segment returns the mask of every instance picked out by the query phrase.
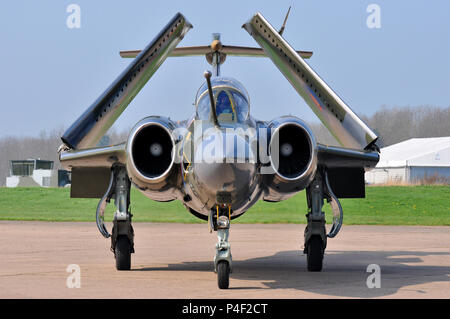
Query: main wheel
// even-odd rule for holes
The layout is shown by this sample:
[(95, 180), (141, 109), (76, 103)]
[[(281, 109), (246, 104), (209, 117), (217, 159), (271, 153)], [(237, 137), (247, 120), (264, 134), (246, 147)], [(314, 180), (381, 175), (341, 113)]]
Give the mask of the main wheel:
[(218, 287), (221, 289), (227, 289), (229, 286), (229, 276), (230, 270), (229, 265), (227, 261), (219, 261), (217, 267), (218, 283)]
[(131, 266), (131, 247), (130, 242), (127, 236), (119, 236), (117, 239), (115, 249), (116, 269), (119, 270), (130, 270)]
[(308, 243), (307, 252), (307, 263), (308, 271), (320, 271), (322, 270), (324, 251), (323, 242), (320, 236), (312, 236), (309, 241)]

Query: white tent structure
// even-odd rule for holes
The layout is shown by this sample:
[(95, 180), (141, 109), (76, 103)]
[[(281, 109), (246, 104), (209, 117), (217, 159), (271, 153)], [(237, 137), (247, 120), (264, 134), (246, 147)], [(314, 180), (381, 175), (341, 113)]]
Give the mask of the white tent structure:
[(413, 138), (381, 149), (380, 157), (380, 161), (373, 170), (366, 172), (365, 177), (367, 183), (372, 184), (397, 183), (412, 183), (429, 178), (436, 178), (441, 181), (450, 181), (450, 137), (438, 137), (436, 138)]

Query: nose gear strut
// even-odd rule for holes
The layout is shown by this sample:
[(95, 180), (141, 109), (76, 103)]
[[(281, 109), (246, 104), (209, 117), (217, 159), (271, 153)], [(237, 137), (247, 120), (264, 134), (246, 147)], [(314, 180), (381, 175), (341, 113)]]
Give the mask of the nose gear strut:
[(215, 208), (211, 210), (209, 218), (210, 227), (217, 232), (218, 241), (215, 246), (216, 252), (214, 259), (214, 270), (218, 276), (218, 285), (220, 289), (227, 289), (229, 286), (229, 275), (232, 271), (232, 263), (231, 246), (228, 241), (231, 216), (231, 209), (230, 205), (220, 207), (217, 204)]

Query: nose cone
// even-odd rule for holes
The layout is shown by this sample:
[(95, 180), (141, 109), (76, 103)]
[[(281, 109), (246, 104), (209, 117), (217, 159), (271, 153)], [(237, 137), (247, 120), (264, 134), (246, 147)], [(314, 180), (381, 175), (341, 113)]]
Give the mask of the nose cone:
[(217, 203), (217, 194), (225, 192), (230, 193), (232, 202), (235, 202), (247, 197), (256, 175), (256, 165), (254, 159), (254, 153), (245, 139), (238, 135), (221, 132), (212, 137), (203, 140), (200, 147), (197, 148), (195, 154), (195, 161), (193, 165), (193, 172), (196, 190), (208, 203), (211, 206)]

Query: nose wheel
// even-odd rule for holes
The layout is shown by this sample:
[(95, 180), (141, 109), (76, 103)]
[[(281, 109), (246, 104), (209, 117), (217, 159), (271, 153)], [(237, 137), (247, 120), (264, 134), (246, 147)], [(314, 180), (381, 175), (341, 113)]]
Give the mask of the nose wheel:
[(228, 262), (223, 260), (218, 262), (217, 266), (217, 270), (218, 286), (221, 289), (228, 289), (229, 285), (229, 280), (230, 268)]

